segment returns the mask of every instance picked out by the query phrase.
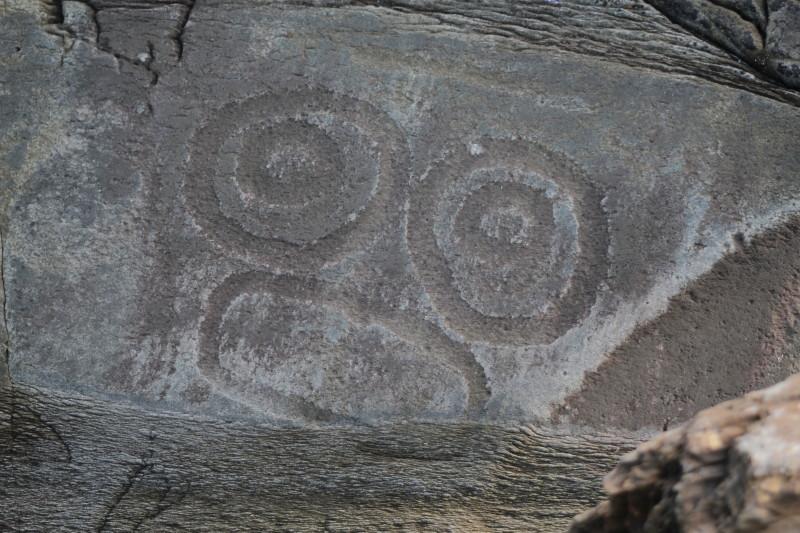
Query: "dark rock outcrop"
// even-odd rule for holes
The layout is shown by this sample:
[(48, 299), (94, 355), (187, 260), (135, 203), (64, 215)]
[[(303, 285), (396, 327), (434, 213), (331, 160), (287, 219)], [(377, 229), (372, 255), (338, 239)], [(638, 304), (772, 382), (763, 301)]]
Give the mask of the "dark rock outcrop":
[(649, 3), (661, 11), (671, 20), (739, 57), (757, 70), (792, 88), (800, 88), (800, 41), (796, 30), (800, 25), (800, 2), (792, 0), (649, 0)]

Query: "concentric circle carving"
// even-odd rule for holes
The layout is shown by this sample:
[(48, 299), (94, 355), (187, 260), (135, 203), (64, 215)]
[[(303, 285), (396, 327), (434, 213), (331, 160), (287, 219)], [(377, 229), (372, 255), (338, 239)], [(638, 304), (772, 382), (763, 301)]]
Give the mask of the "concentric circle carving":
[(375, 237), (388, 220), (400, 211), (408, 160), (407, 146), (398, 129), (385, 114), (365, 102), (317, 89), (304, 89), (283, 93), (271, 93), (226, 105), (209, 116), (192, 137), (184, 183), (184, 193), (193, 217), (207, 235), (222, 247), (287, 267), (308, 269), (364, 245), (367, 239)]
[(409, 245), (415, 267), (435, 306), (449, 325), (468, 340), (507, 344), (549, 343), (577, 324), (588, 312), (595, 299), (598, 287), (607, 274), (608, 229), (600, 192), (580, 169), (565, 158), (535, 144), (522, 141), (483, 140), (468, 147), (452, 147), (431, 170), (412, 195), (408, 226)]

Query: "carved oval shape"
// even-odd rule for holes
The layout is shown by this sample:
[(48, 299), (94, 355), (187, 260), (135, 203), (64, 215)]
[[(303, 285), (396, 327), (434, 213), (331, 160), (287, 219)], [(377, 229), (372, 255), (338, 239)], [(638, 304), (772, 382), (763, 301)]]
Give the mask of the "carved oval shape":
[(462, 416), (470, 406), (470, 386), (460, 370), (445, 362), (440, 354), (428, 352), (377, 323), (360, 323), (336, 303), (321, 300), (313, 280), (251, 272), (230, 277), (211, 294), (201, 330), (200, 370), (222, 393), (256, 409), (265, 411), (278, 419), (335, 421), (346, 419), (370, 420), (388, 417), (450, 418)]

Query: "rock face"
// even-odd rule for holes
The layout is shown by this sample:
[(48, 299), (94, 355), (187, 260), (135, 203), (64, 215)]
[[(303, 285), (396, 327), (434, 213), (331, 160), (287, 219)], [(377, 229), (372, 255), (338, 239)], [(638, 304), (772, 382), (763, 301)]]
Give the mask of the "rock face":
[(795, 89), (800, 88), (800, 39), (796, 30), (800, 25), (800, 3), (793, 0), (649, 0), (650, 4), (662, 11), (672, 20), (690, 30), (711, 40), (738, 56), (762, 72)]
[(0, 529), (31, 531), (229, 530), (240, 531), (486, 530), (562, 532), (575, 514), (599, 498), (598, 476), (620, 452), (699, 410), (800, 371), (800, 95), (796, 82), (798, 1), (496, 0), (5, 0), (0, 3), (0, 491)]
[(757, 390), (781, 380), (783, 376), (800, 372), (800, 347), (795, 333), (800, 315), (797, 271), (800, 255), (800, 221), (796, 217), (786, 223), (771, 229), (728, 255), (671, 300), (667, 310), (655, 320), (639, 326), (620, 347), (614, 350), (596, 370), (587, 373), (580, 390), (570, 395), (554, 414), (556, 419), (592, 426), (609, 426), (633, 429), (653, 424), (665, 429), (691, 416), (698, 410), (737, 396), (742, 391)]
[[(3, 274), (9, 350), (7, 380), (147, 407), (295, 425), (406, 420), (507, 422), (555, 419), (596, 426), (656, 427), (763, 382), (774, 382), (797, 368), (791, 327), (799, 257), (793, 241), (800, 193), (800, 96), (789, 84), (755, 77), (740, 61), (641, 2), (411, 2), (402, 3), (183, 2), (94, 0), (87, 2), (12, 2), (2, 11), (2, 42), (11, 59), (3, 66)], [(691, 359), (676, 306), (692, 292), (717, 303), (703, 325), (715, 338), (704, 361)], [(761, 241), (775, 243), (774, 273), (750, 284), (752, 295), (740, 302), (737, 283), (715, 283), (701, 277), (718, 267), (729, 280), (750, 279), (746, 254)], [(793, 2), (773, 3), (765, 23), (776, 57), (793, 57)], [(653, 353), (659, 354), (621, 406), (602, 394)], [(676, 396), (649, 397), (652, 382), (688, 382), (692, 385)], [(722, 333), (733, 329), (753, 345), (744, 350)]]
[(658, 436), (622, 458), (619, 464), (605, 479), (604, 487), (609, 497), (607, 501), (577, 518), (570, 531), (574, 533), (605, 532), (716, 532), (720, 533), (753, 532), (789, 533), (800, 530), (800, 375), (795, 375), (780, 384), (704, 410), (684, 425)]

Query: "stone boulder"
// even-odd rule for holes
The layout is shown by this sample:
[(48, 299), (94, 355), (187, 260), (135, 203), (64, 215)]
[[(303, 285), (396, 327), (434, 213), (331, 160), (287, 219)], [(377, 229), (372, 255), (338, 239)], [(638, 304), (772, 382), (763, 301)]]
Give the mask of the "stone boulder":
[(605, 479), (604, 486), (609, 498), (593, 509), (576, 518), (570, 533), (609, 532), (694, 532), (698, 533), (789, 532), (800, 531), (800, 373), (774, 386), (702, 411), (688, 422), (645, 443), (623, 457), (618, 465)]

